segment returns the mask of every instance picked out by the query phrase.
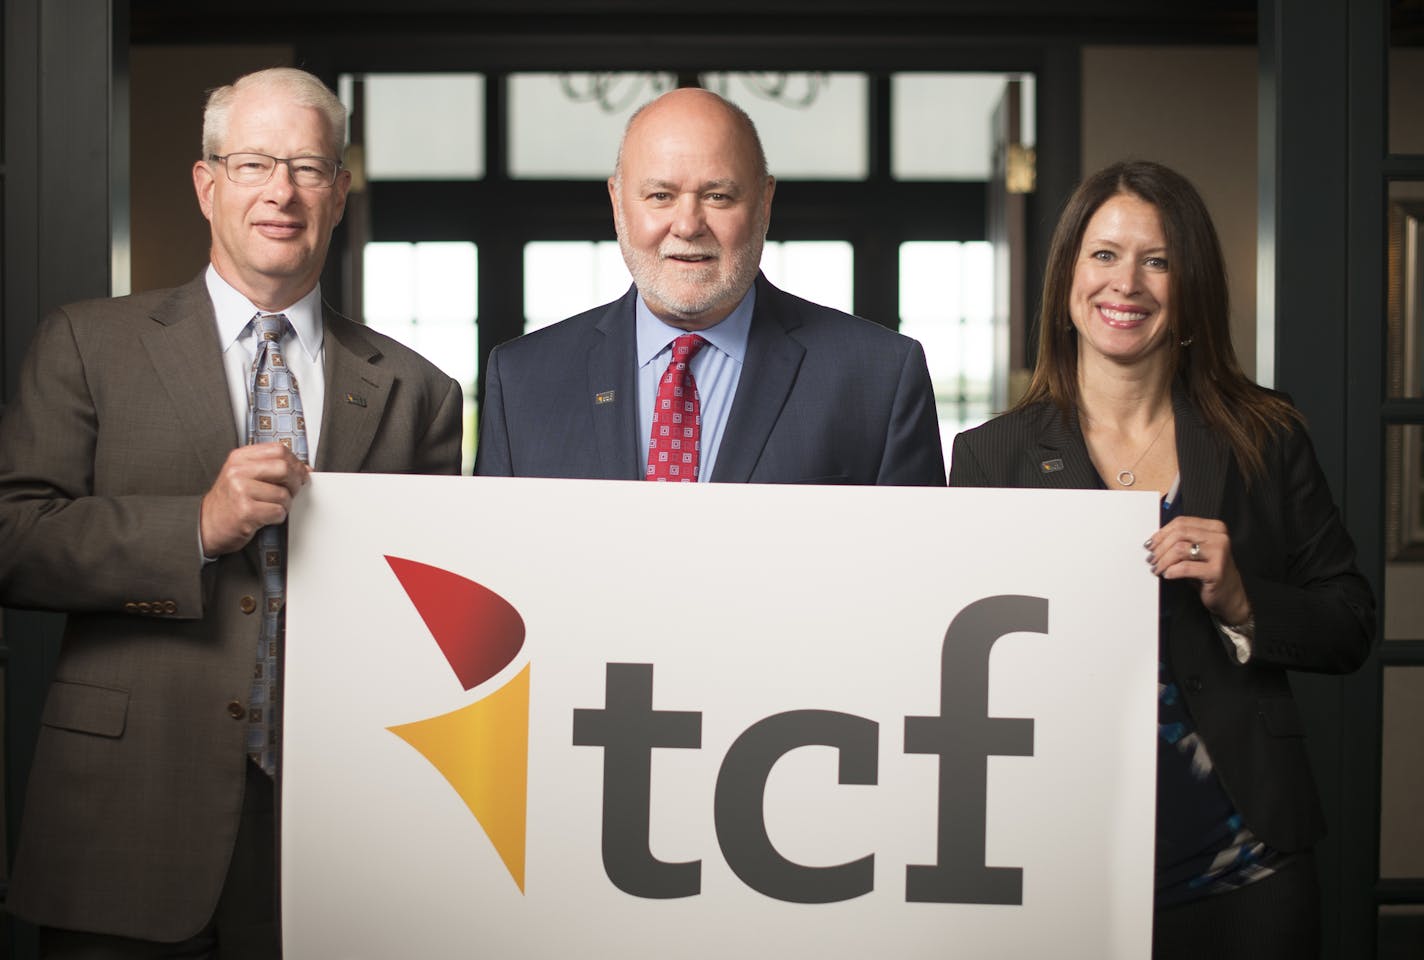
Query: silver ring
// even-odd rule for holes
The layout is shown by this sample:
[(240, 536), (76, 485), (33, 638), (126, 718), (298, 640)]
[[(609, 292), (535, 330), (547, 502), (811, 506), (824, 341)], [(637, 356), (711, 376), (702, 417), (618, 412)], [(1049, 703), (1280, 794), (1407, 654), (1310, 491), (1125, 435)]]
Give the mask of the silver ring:
[(1190, 559), (1197, 560), (1200, 558), (1200, 543), (1193, 542), (1189, 552)]

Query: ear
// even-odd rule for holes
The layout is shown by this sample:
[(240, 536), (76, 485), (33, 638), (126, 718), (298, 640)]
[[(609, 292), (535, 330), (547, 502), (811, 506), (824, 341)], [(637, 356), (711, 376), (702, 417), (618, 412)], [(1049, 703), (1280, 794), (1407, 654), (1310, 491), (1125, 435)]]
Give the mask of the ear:
[(776, 184), (776, 179), (772, 176), (768, 176), (766, 180), (762, 198), (761, 199), (763, 207), (762, 213), (763, 221), (769, 228), (772, 202)]
[(336, 215), (333, 221), (333, 227), (343, 219), (348, 194), (352, 183), (352, 175), (351, 171), (343, 167), (338, 172), (337, 178), (332, 187), (336, 194)]
[(215, 186), (215, 173), (207, 161), (199, 160), (193, 165), (193, 179), (195, 191), (200, 208), (205, 218), (212, 221), (213, 193)]

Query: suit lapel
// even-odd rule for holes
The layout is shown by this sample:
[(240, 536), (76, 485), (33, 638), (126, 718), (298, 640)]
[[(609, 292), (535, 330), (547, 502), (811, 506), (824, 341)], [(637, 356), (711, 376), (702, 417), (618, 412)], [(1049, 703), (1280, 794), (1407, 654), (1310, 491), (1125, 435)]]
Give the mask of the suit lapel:
[(1027, 462), (1024, 469), (1037, 478), (1037, 485), (1046, 489), (1097, 489), (1103, 484), (1092, 462), (1077, 424), (1071, 422), (1051, 402), (1040, 406), (1035, 432), (1036, 443), (1023, 452)]
[(196, 280), (176, 289), (151, 315), (157, 324), (139, 338), (169, 398), (181, 429), (190, 438), (208, 483), (217, 477), (229, 453), (243, 440), (237, 435), (216, 328), (215, 314), (201, 274)]
[(759, 274), (756, 286), (756, 298), (748, 339), (746, 358), (717, 457), (712, 480), (719, 482), (748, 482), (789, 395), (805, 353), (805, 347), (790, 335), (800, 322), (785, 306), (782, 293)]
[(1227, 445), (1209, 430), (1180, 386), (1174, 386), (1173, 401), (1179, 471), (1182, 482), (1182, 501), (1185, 512), (1195, 517), (1220, 518), (1228, 469), (1231, 458)]
[(325, 329), (324, 348), (325, 404), (316, 469), (331, 472), (354, 472), (359, 470), (378, 430), (389, 399), (392, 383), (391, 375), (374, 362), (382, 355), (375, 343), (365, 336), (360, 327), (323, 306)]
[[(247, 439), (239, 434), (234, 419), (213, 307), (203, 275), (180, 288), (152, 314), (160, 325), (140, 338), (172, 402), (178, 422), (193, 444), (208, 484), (215, 480), (230, 452)], [(262, 569), (256, 538), (242, 550), (254, 571)]]
[[(636, 288), (631, 288), (624, 297), (612, 304), (595, 326), (594, 340), (588, 353), (586, 394), (579, 402), (591, 404), (593, 424), (599, 459), (600, 478), (608, 479), (642, 479), (646, 458), (642, 444), (647, 438), (639, 438), (637, 359), (635, 314), (636, 306)], [(611, 402), (598, 399), (611, 397)]]
[[(1180, 501), (1183, 515), (1219, 519), (1230, 458), (1228, 447), (1210, 431), (1180, 385), (1173, 384), (1173, 403), (1179, 476), (1181, 480)], [(1171, 611), (1168, 639), (1169, 657), (1185, 643), (1197, 642), (1209, 621), (1191, 581), (1171, 581), (1164, 592), (1162, 601)]]

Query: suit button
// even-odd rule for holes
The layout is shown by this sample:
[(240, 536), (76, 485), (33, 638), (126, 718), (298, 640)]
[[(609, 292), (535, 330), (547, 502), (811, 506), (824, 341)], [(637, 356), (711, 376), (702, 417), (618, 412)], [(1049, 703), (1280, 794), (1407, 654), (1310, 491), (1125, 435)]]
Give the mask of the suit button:
[(138, 612), (138, 603), (131, 601), (124, 603), (123, 608), (126, 613), (134, 613)]
[(239, 720), (245, 718), (245, 710), (242, 704), (238, 700), (233, 700), (227, 704), (227, 711), (230, 717)]
[(151, 612), (152, 606), (148, 601), (144, 601), (137, 604), (139, 612), (146, 614)]
[(1187, 679), (1187, 689), (1193, 693), (1199, 693), (1203, 690), (1204, 684), (1199, 676), (1193, 675)]
[(167, 614), (172, 615), (177, 613), (177, 605), (175, 601), (169, 600), (163, 602), (163, 612)]
[(256, 608), (256, 601), (252, 596), (248, 595), (242, 597), (239, 604), (241, 611), (245, 614), (250, 614), (254, 612)]

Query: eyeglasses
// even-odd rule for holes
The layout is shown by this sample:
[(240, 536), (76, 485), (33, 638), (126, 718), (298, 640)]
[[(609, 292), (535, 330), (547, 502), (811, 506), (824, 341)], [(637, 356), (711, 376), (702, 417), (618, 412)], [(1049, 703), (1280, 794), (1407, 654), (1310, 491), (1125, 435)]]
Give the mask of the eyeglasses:
[(271, 179), (278, 164), (286, 164), (293, 184), (299, 187), (313, 188), (328, 187), (334, 184), (341, 162), (318, 156), (304, 156), (289, 158), (280, 158), (258, 153), (232, 153), (227, 155), (211, 155), (208, 160), (222, 163), (229, 180), (238, 184), (251, 186), (265, 184)]

